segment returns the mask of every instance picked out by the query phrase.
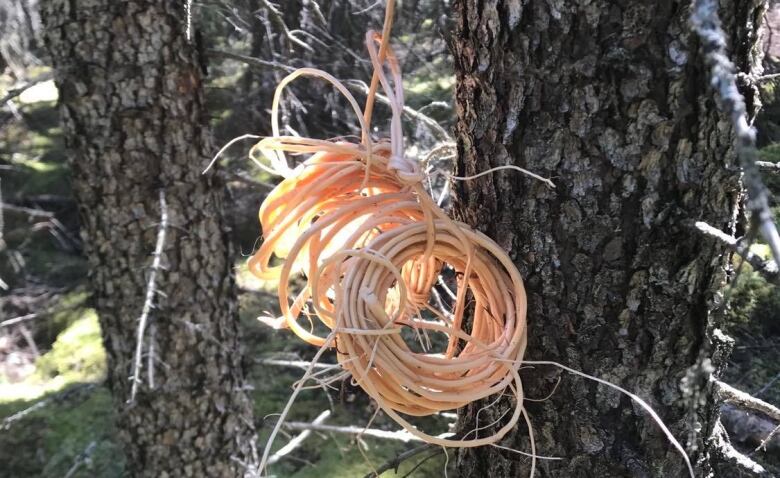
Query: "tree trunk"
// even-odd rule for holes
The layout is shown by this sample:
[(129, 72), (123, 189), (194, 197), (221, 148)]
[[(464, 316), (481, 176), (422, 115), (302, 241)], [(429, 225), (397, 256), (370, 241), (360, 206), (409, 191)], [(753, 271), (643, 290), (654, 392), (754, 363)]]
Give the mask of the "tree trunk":
[[(556, 190), (510, 171), (496, 173), (458, 186), (458, 213), (469, 223), (493, 237), (511, 254), (524, 276), (529, 297), (529, 359), (553, 360), (620, 385), (646, 399), (685, 446), (700, 419), (699, 451), (690, 450), (703, 473), (710, 469), (704, 444), (718, 411), (711, 400), (692, 400), (682, 381), (703, 352), (709, 354), (715, 292), (723, 281), (728, 259), (719, 244), (697, 234), (695, 220), (732, 232), (741, 195), (728, 121), (718, 114), (696, 38), (688, 23), (691, 3), (662, 0), (618, 2), (596, 1), (457, 0), (454, 49), (457, 80), (459, 175), (470, 175), (504, 164), (515, 164), (554, 179)], [(566, 375), (548, 401), (526, 403), (533, 422), (538, 454), (565, 458), (541, 462), (539, 476), (570, 477), (687, 477), (684, 464), (653, 421), (625, 396), (590, 381)], [(721, 0), (721, 18), (732, 45), (733, 58), (742, 71), (750, 71), (758, 12), (757, 3)], [(528, 474), (528, 459), (499, 449), (487, 447), (462, 450), (457, 464), (462, 476), (516, 477)], [(538, 399), (550, 394), (561, 372), (551, 366), (523, 372), (526, 397)], [(530, 452), (524, 427), (503, 444)], [(478, 404), (461, 410), (464, 431), (474, 428)], [(481, 412), (480, 423), (488, 423), (504, 409)]]
[[(243, 469), (239, 461), (251, 461), (253, 432), (251, 404), (246, 395), (238, 333), (232, 253), (223, 214), (223, 185), (216, 182), (214, 175), (200, 175), (213, 153), (202, 92), (203, 61), (196, 47), (186, 38), (185, 1), (49, 0), (42, 6), (46, 40), (57, 74), (62, 121), (72, 160), (73, 184), (80, 211), (93, 291), (108, 356), (108, 381), (118, 412), (118, 425), (130, 476), (241, 476)], [(161, 219), (160, 190), (167, 201), (168, 222), (151, 314), (144, 340), (143, 381), (133, 402), (129, 403), (137, 331)]]

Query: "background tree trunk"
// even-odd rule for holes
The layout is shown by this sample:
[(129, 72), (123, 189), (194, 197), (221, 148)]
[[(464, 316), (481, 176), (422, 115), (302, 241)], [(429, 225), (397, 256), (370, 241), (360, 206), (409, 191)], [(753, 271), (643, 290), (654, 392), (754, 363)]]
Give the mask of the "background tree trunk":
[[(714, 292), (723, 281), (726, 258), (720, 245), (697, 234), (692, 224), (700, 220), (727, 231), (734, 229), (740, 193), (728, 122), (717, 114), (708, 77), (697, 49), (697, 39), (688, 24), (691, 2), (661, 1), (494, 1), (456, 0), (456, 31), (453, 40), (457, 78), (459, 174), (470, 175), (502, 164), (516, 164), (553, 179), (556, 190), (512, 172), (500, 172), (458, 186), (459, 210), (465, 220), (496, 239), (514, 258), (524, 276), (529, 295), (529, 359), (553, 360), (621, 385), (647, 399), (684, 444), (697, 424), (691, 420), (699, 415), (703, 428), (697, 440), (702, 471), (710, 469), (701, 445), (717, 412), (712, 404), (686, 400), (683, 379), (709, 344)], [(687, 477), (683, 462), (650, 418), (623, 396), (597, 384), (567, 375), (549, 400), (526, 404), (534, 425), (538, 454), (565, 457), (564, 461), (542, 461), (539, 476), (572, 477)], [(751, 69), (759, 2), (721, 1), (721, 14), (732, 43), (733, 59), (744, 72)], [(495, 448), (463, 449), (458, 466), (462, 476), (515, 477), (528, 473), (528, 460)], [(526, 396), (542, 399), (553, 389), (560, 372), (550, 367), (524, 372)], [(504, 444), (530, 452), (526, 430), (522, 428)], [(478, 404), (462, 410), (465, 431), (474, 428)], [(498, 417), (503, 410), (499, 407), (480, 416), (482, 425)]]
[[(222, 214), (223, 186), (201, 172), (213, 153), (202, 96), (203, 61), (194, 45), (185, 38), (185, 1), (49, 0), (43, 6), (46, 41), (56, 69), (64, 131), (72, 157), (73, 183), (79, 205), (93, 291), (108, 355), (108, 381), (118, 410), (120, 437), (126, 451), (128, 472), (135, 476), (238, 476), (243, 472), (238, 460), (250, 461), (253, 435), (251, 404), (246, 395), (239, 343), (231, 248)], [(152, 315), (146, 339), (145, 355), (153, 352), (154, 390), (147, 383), (148, 362), (145, 356), (143, 380), (134, 404), (128, 404), (137, 325), (146, 293), (147, 278), (160, 222), (159, 190), (164, 191), (168, 206), (169, 223)]]
[(40, 19), (38, 13), (37, 0), (4, 0), (0, 5), (0, 29), (3, 33), (0, 37), (0, 69), (9, 66), (14, 75), (18, 78), (22, 78), (26, 68), (38, 63), (34, 53), (38, 46), (38, 39), (40, 27)]

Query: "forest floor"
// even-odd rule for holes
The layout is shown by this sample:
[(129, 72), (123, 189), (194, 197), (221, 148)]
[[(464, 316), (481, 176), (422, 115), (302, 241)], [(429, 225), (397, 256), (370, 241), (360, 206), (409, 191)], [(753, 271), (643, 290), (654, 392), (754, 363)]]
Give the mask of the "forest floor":
[[(106, 367), (98, 320), (90, 304), (76, 213), (55, 102), (57, 93), (51, 82), (42, 83), (15, 100), (13, 109), (0, 113), (0, 186), (3, 202), (0, 243), (0, 276), (11, 289), (0, 298), (0, 324), (0, 341), (0, 477), (57, 476), (80, 477), (121, 477), (123, 465), (113, 426), (112, 401), (104, 382)], [(261, 359), (309, 360), (316, 350), (284, 331), (272, 331), (256, 319), (275, 308), (274, 285), (253, 282), (243, 268), (247, 254), (253, 250), (259, 231), (255, 212), (267, 190), (241, 182), (230, 183), (235, 205), (232, 209), (241, 257), (236, 257), (240, 293), (240, 320), (247, 351), (259, 444), (263, 444), (277, 414), (288, 400), (292, 384), (303, 374), (301, 369), (270, 366)], [(727, 330), (738, 339), (725, 381), (776, 404), (780, 402), (780, 312), (778, 291), (747, 269), (733, 292), (735, 303)], [(302, 446), (271, 469), (279, 477), (360, 477), (415, 444), (350, 435), (314, 433)], [(325, 410), (332, 410), (328, 425), (368, 425), (374, 411), (369, 399), (346, 381), (341, 388), (327, 392), (317, 389), (302, 392), (288, 420), (308, 422)], [(397, 476), (440, 477), (447, 465), (443, 452), (403, 463)], [(240, 122), (222, 109), (214, 118), (219, 143), (231, 138), (230, 121)], [(370, 427), (394, 431), (398, 426), (380, 415)], [(447, 419), (432, 418), (431, 428), (446, 432)], [(0, 76), (0, 92), (11, 85), (11, 79)], [(219, 87), (211, 91), (210, 101), (219, 105)], [(270, 182), (272, 178), (255, 174), (254, 181)], [(281, 447), (289, 437), (280, 437), (275, 448)], [(333, 363), (335, 357), (327, 356), (321, 361)]]

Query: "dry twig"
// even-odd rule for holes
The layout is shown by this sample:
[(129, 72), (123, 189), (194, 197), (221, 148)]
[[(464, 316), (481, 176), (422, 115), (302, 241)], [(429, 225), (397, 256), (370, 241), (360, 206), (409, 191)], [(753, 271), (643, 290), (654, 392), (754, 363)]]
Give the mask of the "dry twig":
[(282, 360), (267, 358), (259, 358), (254, 361), (259, 364), (286, 367), (301, 368), (305, 369), (311, 366), (314, 369), (332, 369), (338, 366), (333, 364), (318, 363), (312, 364), (311, 362), (303, 361), (298, 361)]
[[(0, 252), (4, 251), (6, 248), (4, 237), (4, 221), (3, 210), (5, 205), (2, 197), (2, 193), (1, 182), (0, 185)], [(9, 285), (0, 278), (0, 289), (5, 290), (9, 290)]]
[(770, 442), (780, 431), (780, 424), (778, 424), (761, 442), (757, 448), (753, 452), (753, 453), (757, 452), (761, 450), (766, 450), (766, 447)]
[(771, 261), (766, 261), (751, 251), (748, 245), (743, 242), (704, 222), (699, 221), (694, 224), (696, 228), (707, 235), (717, 239), (729, 247), (729, 249), (737, 253), (749, 263), (753, 269), (763, 275), (766, 280), (770, 282), (775, 282), (778, 278), (778, 269), (776, 263)]
[(91, 459), (92, 455), (97, 444), (95, 441), (91, 441), (87, 446), (83, 452), (78, 455), (75, 461), (64, 477), (65, 478), (69, 478), (73, 476), (83, 464), (88, 463)]
[(136, 346), (132, 375), (132, 384), (130, 397), (127, 403), (133, 403), (140, 383), (140, 376), (142, 365), (142, 360), (143, 344), (148, 317), (153, 305), (154, 297), (157, 293), (156, 284), (157, 273), (161, 268), (161, 260), (166, 234), (166, 230), (168, 223), (168, 211), (164, 192), (161, 188), (159, 195), (161, 218), (155, 249), (153, 255), (153, 259), (147, 285), (146, 295), (141, 314), (137, 331)]
[(749, 472), (751, 476), (762, 477), (770, 476), (764, 467), (749, 457), (737, 451), (729, 441), (726, 431), (721, 423), (717, 422), (712, 438), (714, 448), (721, 456), (724, 461), (737, 469), (740, 473)]
[[(288, 73), (294, 72), (296, 68), (273, 61), (268, 61), (253, 57), (215, 49), (211, 49), (206, 52), (214, 57), (230, 59), (242, 62), (251, 67), (263, 70), (271, 69), (280, 70)], [(405, 115), (414, 120), (416, 120), (428, 127), (443, 141), (452, 142), (452, 137), (436, 120), (414, 108), (404, 105), (402, 110)], [(362, 94), (368, 94), (370, 88), (364, 82), (357, 80), (348, 80), (343, 82), (347, 87)], [(381, 103), (386, 105), (390, 105), (390, 100), (384, 95), (375, 92), (375, 99)]]
[[(303, 441), (313, 432), (310, 430), (303, 430), (301, 433), (292, 439), (283, 447), (271, 456), (268, 458), (268, 464), (271, 465), (279, 461), (294, 450), (303, 443)], [(330, 410), (325, 410), (318, 415), (312, 422), (312, 425), (321, 425), (331, 414)]]
[(758, 155), (756, 144), (756, 134), (748, 120), (745, 101), (738, 89), (735, 74), (736, 68), (727, 55), (727, 43), (718, 14), (719, 1), (715, 0), (696, 0), (691, 18), (694, 29), (699, 36), (706, 63), (710, 67), (711, 83), (718, 96), (721, 110), (730, 118), (736, 138), (736, 151), (744, 173), (744, 182), (748, 196), (748, 207), (761, 235), (770, 247), (775, 261), (780, 267), (780, 238), (770, 208), (770, 195), (762, 180), (756, 162)]
[(713, 379), (713, 385), (718, 397), (723, 401), (743, 408), (760, 412), (772, 419), (780, 422), (780, 409), (772, 405), (747, 393), (737, 389), (721, 381)]
[[(406, 443), (411, 441), (420, 442), (424, 440), (405, 430), (390, 431), (352, 426), (341, 426), (318, 424), (303, 422), (285, 422), (282, 426), (289, 430), (308, 430), (329, 433), (334, 433), (356, 435), (399, 441)], [(452, 436), (451, 432), (442, 435), (445, 436)]]
[(774, 173), (780, 173), (780, 163), (775, 163), (767, 161), (756, 161), (755, 163), (758, 168), (763, 171), (766, 171)]

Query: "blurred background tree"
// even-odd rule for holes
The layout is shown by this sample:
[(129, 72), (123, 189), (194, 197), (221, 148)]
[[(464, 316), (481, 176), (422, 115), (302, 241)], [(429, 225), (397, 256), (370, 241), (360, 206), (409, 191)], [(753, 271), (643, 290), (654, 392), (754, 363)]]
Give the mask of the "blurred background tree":
[(201, 175), (214, 149), (203, 99), (203, 59), (189, 25), (185, 3), (170, 1), (152, 3), (135, 0), (44, 1), (41, 13), (45, 41), (55, 73), (63, 135), (67, 149), (88, 271), (91, 300), (100, 322), (107, 361), (107, 383), (113, 398), (119, 439), (126, 458), (126, 471), (133, 476), (238, 476), (253, 460), (254, 430), (251, 405), (246, 393), (242, 351), (239, 338), (232, 246), (223, 212), (224, 185), (218, 177)]

